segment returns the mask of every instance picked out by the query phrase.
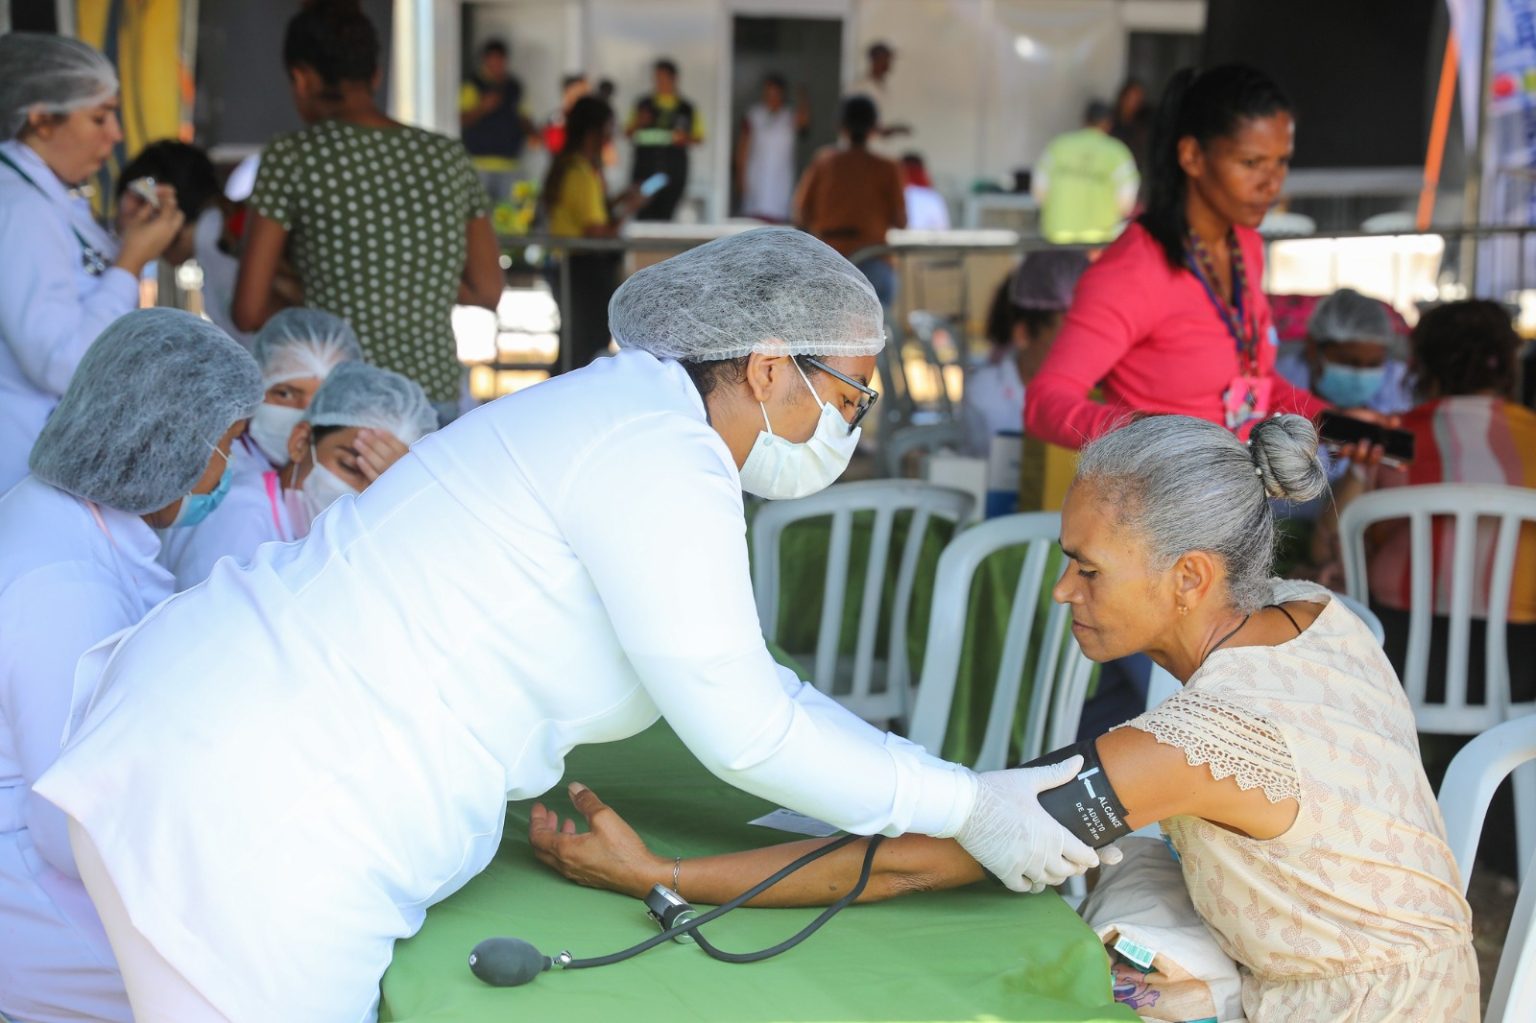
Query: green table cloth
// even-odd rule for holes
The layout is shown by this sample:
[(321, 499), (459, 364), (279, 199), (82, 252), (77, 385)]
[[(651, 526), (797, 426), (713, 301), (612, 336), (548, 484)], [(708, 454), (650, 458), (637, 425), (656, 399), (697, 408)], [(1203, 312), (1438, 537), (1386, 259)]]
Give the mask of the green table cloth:
[[(381, 1021), (400, 1023), (500, 1023), (504, 1021), (841, 1021), (896, 1020), (1135, 1021), (1134, 1013), (1113, 1003), (1106, 953), (1094, 935), (1056, 894), (1017, 895), (992, 884), (848, 908), (798, 948), (767, 962), (744, 965), (717, 963), (693, 945), (666, 944), (626, 963), (590, 970), (548, 973), (522, 988), (498, 989), (481, 984), (467, 969), (467, 952), (483, 938), (496, 935), (522, 936), (548, 955), (567, 948), (576, 956), (603, 955), (642, 940), (656, 932), (639, 902), (623, 895), (581, 888), (538, 865), (525, 839), (530, 803), (509, 805), (504, 842), (493, 863), (462, 890), (431, 910), (419, 934), (399, 944), (382, 984)], [(723, 784), (699, 766), (662, 722), (633, 740), (575, 750), (568, 761), (567, 780), (583, 780), (626, 817), (658, 853), (692, 855), (749, 848), (795, 837), (746, 824), (773, 806)], [(810, 920), (817, 910), (740, 909), (707, 929), (714, 943), (730, 950), (752, 950), (779, 942)], [(562, 789), (550, 794), (557, 808), (570, 812)]]

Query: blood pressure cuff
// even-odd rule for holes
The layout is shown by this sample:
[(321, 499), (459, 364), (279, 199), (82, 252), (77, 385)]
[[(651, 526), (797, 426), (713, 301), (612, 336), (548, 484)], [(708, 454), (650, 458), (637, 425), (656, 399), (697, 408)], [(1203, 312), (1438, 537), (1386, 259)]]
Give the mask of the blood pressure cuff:
[(1087, 740), (1046, 754), (1020, 766), (1026, 768), (1052, 766), (1080, 754), (1083, 758), (1082, 767), (1072, 780), (1063, 785), (1039, 793), (1040, 806), (1085, 844), (1098, 849), (1133, 831), (1126, 822), (1126, 810), (1118, 798), (1100, 761), (1094, 740)]

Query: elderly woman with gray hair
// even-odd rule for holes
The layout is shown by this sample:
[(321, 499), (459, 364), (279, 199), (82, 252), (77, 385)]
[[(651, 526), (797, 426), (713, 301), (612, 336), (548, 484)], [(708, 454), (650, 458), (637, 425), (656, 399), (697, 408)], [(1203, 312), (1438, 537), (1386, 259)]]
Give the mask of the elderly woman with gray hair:
[(31, 473), (0, 499), (0, 1014), (29, 1023), (89, 1019), (127, 1022), (132, 1015), (102, 926), (77, 873), (62, 814), (31, 789), (57, 756), (71, 705), (77, 661), (98, 642), (136, 623), (172, 592), (170, 575), (157, 564), (159, 530), (193, 524), (215, 504), (228, 487), (230, 446), (261, 398), (260, 375), (249, 353), (215, 327), (183, 311), (149, 310), (127, 314), (106, 330), (88, 352), (30, 454)]
[[(1256, 425), (1248, 446), (1218, 425), (1187, 417), (1146, 418), (1107, 435), (1085, 449), (1063, 510), (1061, 544), (1069, 562), (1053, 596), (1072, 607), (1074, 636), (1096, 662), (1144, 652), (1184, 683), (1184, 689), (1156, 708), (1099, 737), (1092, 745), (1129, 829), (1158, 821), (1176, 850), (1194, 907), (1240, 969), (1248, 1021), (1473, 1021), (1479, 1017), (1479, 993), (1469, 916), (1434, 797), (1421, 766), (1413, 715), (1397, 676), (1364, 624), (1320, 586), (1270, 579), (1275, 531), (1268, 499), (1309, 500), (1325, 488), (1313, 428), (1299, 416), (1280, 416)], [(638, 894), (677, 875), (684, 898), (716, 903), (804, 853), (815, 841), (675, 864), (651, 854), (629, 826), (583, 786), (572, 785), (573, 802), (591, 825), (585, 834), (536, 807), (530, 837), (541, 860), (577, 882)], [(879, 846), (865, 900), (966, 884), (984, 878), (984, 868), (953, 842), (908, 835)], [(829, 903), (851, 887), (865, 852), (857, 842), (823, 858), (760, 897), (761, 906)]]

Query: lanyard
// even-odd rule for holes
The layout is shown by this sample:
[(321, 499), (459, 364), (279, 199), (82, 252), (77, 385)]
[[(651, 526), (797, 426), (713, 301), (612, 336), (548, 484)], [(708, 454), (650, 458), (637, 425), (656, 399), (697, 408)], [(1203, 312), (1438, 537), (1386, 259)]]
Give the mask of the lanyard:
[[(70, 221), (69, 226), (77, 241), (81, 250), (82, 265), (90, 276), (101, 276), (111, 264), (106, 256), (89, 242), (74, 223)], [(46, 191), (4, 152), (0, 150), (0, 162), (9, 168), (24, 181), (47, 199), (52, 200)]]
[(136, 595), (139, 599), (139, 613), (141, 617), (148, 609), (144, 606), (141, 589), (137, 577), (130, 567), (125, 564), (125, 558), (112, 533), (105, 521), (96, 502), (81, 499), (88, 509), (98, 527), (106, 537), (113, 552), (113, 559), (120, 571), (125, 573), (132, 584)]
[(1240, 247), (1234, 233), (1229, 232), (1228, 239), (1231, 264), (1233, 302), (1231, 306), (1219, 296), (1215, 289), (1214, 261), (1204, 243), (1191, 232), (1188, 238), (1189, 253), (1186, 258), (1189, 267), (1199, 281), (1235, 343), (1241, 374), (1254, 375), (1257, 368), (1257, 330), (1253, 329), (1245, 310), (1246, 270)]

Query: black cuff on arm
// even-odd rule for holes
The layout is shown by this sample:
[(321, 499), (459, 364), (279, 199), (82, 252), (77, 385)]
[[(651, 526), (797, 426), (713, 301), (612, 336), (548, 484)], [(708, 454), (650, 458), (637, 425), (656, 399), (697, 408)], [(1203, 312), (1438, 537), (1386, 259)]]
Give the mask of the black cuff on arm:
[(1101, 764), (1094, 740), (1087, 740), (1043, 755), (1021, 766), (1025, 768), (1051, 766), (1081, 754), (1084, 762), (1078, 773), (1066, 784), (1039, 793), (1039, 804), (1054, 818), (1088, 846), (1098, 849), (1133, 831), (1125, 821), (1126, 812)]

